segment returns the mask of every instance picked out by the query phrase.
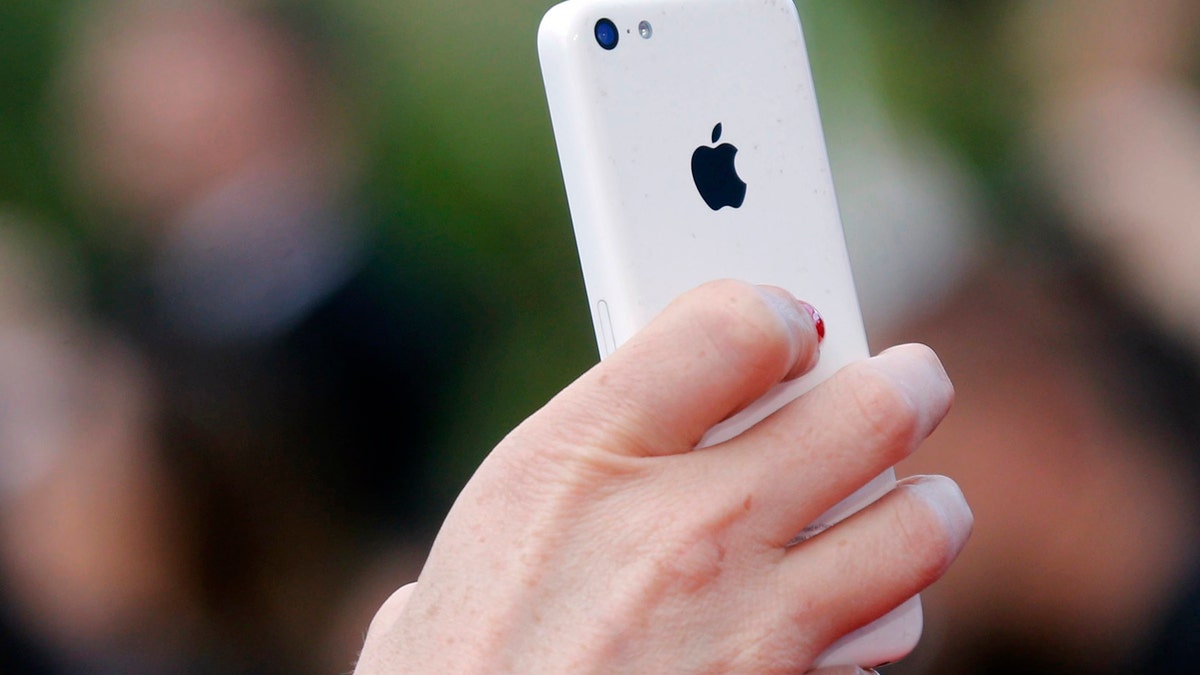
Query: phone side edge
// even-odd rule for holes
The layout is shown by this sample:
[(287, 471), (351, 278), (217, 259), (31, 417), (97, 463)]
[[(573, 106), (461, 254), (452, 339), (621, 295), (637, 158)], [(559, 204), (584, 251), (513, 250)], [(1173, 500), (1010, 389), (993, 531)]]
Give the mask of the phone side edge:
[(539, 26), (537, 42), (540, 66), (575, 238), (600, 357), (605, 358), (616, 346), (611, 327), (611, 318), (604, 315), (604, 298), (623, 297), (619, 270), (611, 268), (610, 262), (617, 259), (615, 233), (603, 225), (616, 217), (599, 196), (607, 194), (602, 185), (604, 178), (597, 169), (594, 157), (597, 148), (586, 146), (583, 139), (598, 138), (595, 112), (586, 104), (587, 96), (581, 88), (588, 79), (582, 60), (573, 57), (571, 48), (580, 37), (576, 29), (581, 11), (577, 4), (564, 2), (552, 7), (544, 16)]

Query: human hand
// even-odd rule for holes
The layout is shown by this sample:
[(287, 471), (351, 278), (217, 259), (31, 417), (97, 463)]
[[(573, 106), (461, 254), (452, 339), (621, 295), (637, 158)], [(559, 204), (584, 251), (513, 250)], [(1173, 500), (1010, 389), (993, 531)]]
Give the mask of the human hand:
[(941, 576), (966, 541), (973, 518), (955, 483), (939, 476), (907, 479), (874, 504), (824, 532), (790, 548), (785, 545), (820, 514), (914, 450), (947, 412), (954, 392), (936, 357), (924, 346), (899, 347), (845, 369), (742, 435), (704, 450), (692, 451), (704, 432), (784, 379), (798, 376), (816, 364), (819, 340), (809, 311), (782, 290), (727, 281), (711, 283), (681, 297), (625, 346), (581, 377), (501, 441), (464, 489), (442, 527), (418, 582), (398, 590), (373, 619), (357, 673), (712, 672), (803, 673), (834, 640), (886, 613)]

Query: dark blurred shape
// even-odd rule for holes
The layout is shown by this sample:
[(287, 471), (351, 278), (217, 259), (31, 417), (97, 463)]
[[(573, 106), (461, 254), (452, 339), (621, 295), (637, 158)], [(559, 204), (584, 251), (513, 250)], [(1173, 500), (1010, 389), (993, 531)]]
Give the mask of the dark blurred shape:
[(0, 665), (8, 672), (143, 671), (148, 663), (163, 671), (179, 667), (188, 648), (181, 636), (192, 630), (197, 617), (190, 609), (189, 551), (170, 474), (162, 461), (153, 428), (156, 409), (145, 364), (123, 339), (86, 318), (65, 257), (40, 238), (28, 235), (31, 225), (0, 219), (0, 477), (0, 640)]
[[(85, 9), (65, 75), (81, 194), (112, 228), (95, 234), (106, 246), (101, 306), (146, 352), (156, 385), (163, 458), (176, 480), (196, 563), (197, 600), (208, 634), (202, 647), (235, 671), (316, 672), (348, 667), (372, 606), (416, 571), (396, 564), (386, 581), (370, 575), (376, 554), (397, 547), (423, 547), (433, 518), (446, 508), (427, 471), (436, 429), (443, 420), (445, 384), (466, 366), (462, 350), (477, 323), (465, 300), (415, 253), (380, 239), (383, 228), (356, 198), (355, 147), (332, 74), (332, 38), (298, 6), (207, 2), (131, 2), (99, 2)], [(362, 608), (353, 589), (363, 578), (381, 586)]]
[[(1114, 326), (1130, 366), (1118, 386), (1131, 394), (1124, 408), (1168, 438), (1188, 464), (1186, 473), (1194, 477), (1200, 464), (1200, 273), (1196, 263), (1200, 242), (1200, 92), (1194, 75), (1200, 52), (1200, 5), (1186, 0), (1156, 1), (1112, 0), (1099, 4), (1076, 1), (1052, 4), (1029, 3), (1014, 17), (1015, 34), (1025, 47), (1014, 60), (1031, 86), (1032, 104), (1025, 146), (1053, 208), (1059, 213), (1075, 252), (1092, 266), (1097, 285), (1113, 304), (1126, 308), (1125, 321)], [(1146, 640), (1137, 644), (1125, 672), (1194, 671), (1200, 643), (1194, 628), (1200, 624), (1200, 560), (1193, 551), (1184, 579), (1174, 578), (1169, 568), (1156, 571), (1159, 579), (1173, 582), (1156, 615), (1146, 618)], [(1177, 506), (1193, 515), (1178, 544), (1194, 546), (1200, 536), (1199, 503), (1193, 491)]]
[[(1148, 3), (1126, 0), (1005, 3), (932, 0), (920, 2), (806, 3), (819, 22), (807, 24), (810, 48), (827, 48), (835, 77), (817, 79), (849, 242), (868, 254), (856, 260), (864, 310), (880, 306), (876, 281), (883, 270), (892, 325), (867, 318), (877, 348), (908, 339), (929, 343), (940, 354), (957, 389), (956, 405), (942, 426), (900, 472), (944, 472), (956, 478), (976, 511), (976, 529), (970, 544), (944, 579), (925, 593), (926, 633), (914, 656), (888, 670), (895, 673), (1191, 672), (1189, 632), (1200, 613), (1195, 591), (1200, 549), (1199, 454), (1200, 394), (1200, 274), (1196, 266), (1200, 141), (1195, 74), (1200, 5), (1182, 0)], [(978, 219), (964, 218), (933, 184), (907, 180), (894, 203), (933, 203), (919, 220), (985, 224), (958, 274), (921, 287), (910, 272), (944, 262), (945, 248), (924, 246), (905, 220), (908, 209), (880, 208), (882, 227), (864, 221), (863, 197), (876, 200), (886, 185), (887, 153), (870, 144), (881, 128), (907, 144), (930, 129), (949, 142), (951, 179), (981, 189)], [(887, 118), (861, 113), (873, 97), (846, 95), (864, 81), (888, 95)], [(918, 145), (902, 174), (909, 177), (937, 156)], [(867, 40), (853, 31), (854, 19), (874, 30)], [(853, 189), (865, 176), (873, 192)], [(867, 156), (864, 166), (839, 160)]]
[(928, 591), (927, 639), (914, 662), (902, 664), (896, 672), (1047, 672), (1068, 668), (1076, 673), (1136, 672), (1145, 646), (1153, 642), (1168, 609), (1175, 604), (1197, 559), (1195, 469), (1173, 429), (1143, 415), (1140, 406), (1159, 400), (1164, 391), (1150, 391), (1156, 378), (1137, 343), (1128, 339), (1142, 324), (1135, 313), (1112, 301), (1097, 283), (1091, 269), (1065, 259), (1035, 262), (1018, 250), (977, 270), (936, 315), (905, 329), (899, 339), (921, 338), (938, 350), (958, 389), (955, 410), (921, 451), (905, 464), (905, 472), (943, 469), (958, 477), (982, 525), (951, 575)]

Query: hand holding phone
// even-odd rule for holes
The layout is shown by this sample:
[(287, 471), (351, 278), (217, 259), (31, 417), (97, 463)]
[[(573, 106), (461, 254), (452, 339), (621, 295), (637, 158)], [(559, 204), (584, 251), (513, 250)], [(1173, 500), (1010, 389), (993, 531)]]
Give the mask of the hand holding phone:
[[(902, 602), (943, 572), (970, 533), (971, 514), (953, 481), (939, 477), (911, 478), (826, 534), (786, 549), (787, 540), (820, 512), (906, 453), (933, 428), (952, 402), (952, 387), (930, 349), (910, 344), (849, 366), (780, 414), (710, 451), (693, 452), (699, 434), (789, 376), (800, 376), (816, 363), (817, 334), (808, 309), (780, 289), (721, 280), (684, 294), (621, 348), (572, 383), (511, 433), (492, 451), (463, 490), (438, 533), (417, 585), (397, 592), (373, 621), (358, 666), (358, 673), (805, 673), (834, 640)], [(855, 448), (854, 461), (836, 461), (846, 446)], [(893, 533), (903, 520), (907, 536)], [(862, 408), (865, 393), (874, 405)]]
[[(714, 445), (736, 437), (846, 366), (869, 356), (846, 250), (803, 38), (796, 10), (791, 0), (570, 0), (551, 9), (543, 19), (538, 41), (544, 79), (601, 358), (613, 352), (680, 293), (709, 280), (731, 278), (781, 287), (817, 306), (827, 329), (817, 369), (801, 378), (779, 385), (735, 416), (712, 428), (699, 446)], [(922, 620), (919, 599), (915, 596), (889, 614), (840, 640), (820, 657), (816, 665), (855, 664), (869, 667), (898, 659), (910, 651), (920, 635)], [(795, 543), (814, 536), (887, 493), (896, 483), (890, 468), (797, 533)]]

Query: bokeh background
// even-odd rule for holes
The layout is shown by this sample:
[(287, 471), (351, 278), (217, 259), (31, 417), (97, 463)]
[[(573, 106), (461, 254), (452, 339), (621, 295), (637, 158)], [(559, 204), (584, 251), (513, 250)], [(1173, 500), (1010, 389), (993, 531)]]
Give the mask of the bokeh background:
[[(373, 611), (392, 589), (414, 578), (439, 518), (480, 459), (505, 433), (596, 360), (533, 42), (546, 2), (323, 0), (11, 0), (0, 6), (0, 671), (19, 673), (347, 673)], [(1189, 671), (1200, 657), (1200, 569), (1197, 565), (1196, 463), (1200, 453), (1200, 43), (1200, 7), (1184, 0), (804, 2), (801, 7), (849, 243), (873, 347), (919, 339), (940, 352), (960, 393), (954, 413), (904, 472), (944, 472), (957, 478), (977, 511), (977, 533), (956, 568), (926, 596), (926, 636), (915, 655), (889, 673)]]

